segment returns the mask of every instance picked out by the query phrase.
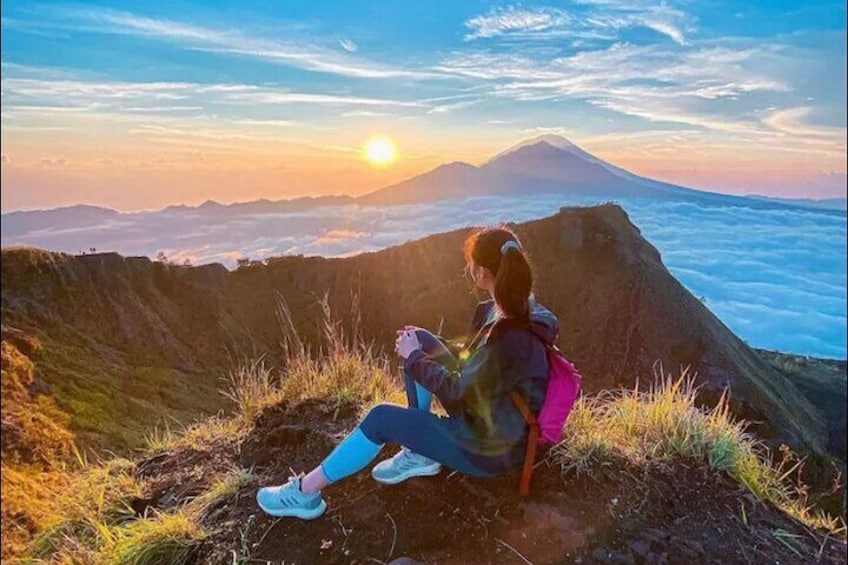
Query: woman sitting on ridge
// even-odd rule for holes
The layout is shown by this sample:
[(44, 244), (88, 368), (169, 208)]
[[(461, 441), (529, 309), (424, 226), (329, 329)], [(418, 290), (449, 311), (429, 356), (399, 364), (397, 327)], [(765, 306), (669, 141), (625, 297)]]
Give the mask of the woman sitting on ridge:
[[(374, 460), (386, 443), (400, 443), (402, 451), (372, 468), (372, 478), (383, 484), (396, 484), (413, 477), (437, 475), (443, 465), (465, 474), (485, 478), (519, 468), (524, 459), (529, 427), (509, 394), (516, 390), (537, 415), (545, 397), (549, 366), (546, 346), (555, 343), (559, 327), (556, 317), (532, 298), (532, 272), (515, 234), (506, 229), (486, 229), (469, 236), (464, 247), (467, 270), (478, 287), (487, 291), (494, 299), (478, 304), (472, 324), (470, 341), (465, 344), (466, 355), (455, 356), (439, 338), (426, 330), (409, 326), (397, 332), (396, 350), (404, 360), (404, 378), (409, 407), (385, 404), (374, 406), (358, 426), (317, 467), (304, 476), (292, 477), (285, 485), (261, 488), (256, 495), (259, 506), (268, 514), (279, 517), (318, 518), (326, 509), (321, 490), (361, 470)], [(449, 416), (443, 418), (429, 412), (433, 393), (437, 396)]]

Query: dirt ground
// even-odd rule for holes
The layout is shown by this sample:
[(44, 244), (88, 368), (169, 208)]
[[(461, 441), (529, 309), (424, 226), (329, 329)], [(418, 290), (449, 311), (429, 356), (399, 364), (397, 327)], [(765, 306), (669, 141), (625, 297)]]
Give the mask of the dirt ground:
[[(268, 409), (241, 448), (223, 444), (208, 452), (187, 451), (156, 457), (140, 465), (140, 473), (152, 480), (147, 498), (138, 502), (139, 513), (149, 506), (166, 509), (202, 492), (215, 473), (235, 463), (256, 473), (257, 480), (208, 514), (205, 522), (211, 533), (195, 551), (196, 564), (272, 563), (305, 564), (426, 563), (430, 564), (575, 563), (671, 564), (682, 563), (750, 564), (769, 563), (845, 563), (845, 544), (810, 531), (741, 490), (732, 480), (695, 462), (681, 462), (644, 469), (624, 466), (606, 471), (604, 478), (562, 478), (558, 469), (543, 461), (535, 472), (532, 494), (525, 500), (517, 495), (518, 476), (476, 480), (445, 470), (437, 477), (414, 479), (393, 487), (377, 484), (366, 471), (324, 491), (329, 510), (323, 517), (309, 522), (265, 516), (254, 502), (257, 486), (284, 482), (292, 469), (300, 472), (313, 468), (358, 418), (354, 408), (333, 409), (312, 400), (295, 407)], [(395, 450), (387, 446), (386, 456)]]

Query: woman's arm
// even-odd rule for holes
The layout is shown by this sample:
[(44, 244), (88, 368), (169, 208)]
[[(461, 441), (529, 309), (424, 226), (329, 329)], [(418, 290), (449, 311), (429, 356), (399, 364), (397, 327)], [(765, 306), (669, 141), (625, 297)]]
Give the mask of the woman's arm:
[(453, 403), (463, 399), (467, 391), (477, 385), (484, 374), (496, 370), (496, 357), (493, 347), (485, 346), (477, 349), (460, 370), (451, 370), (430, 358), (422, 350), (415, 350), (405, 359), (404, 366), (409, 375), (444, 402)]

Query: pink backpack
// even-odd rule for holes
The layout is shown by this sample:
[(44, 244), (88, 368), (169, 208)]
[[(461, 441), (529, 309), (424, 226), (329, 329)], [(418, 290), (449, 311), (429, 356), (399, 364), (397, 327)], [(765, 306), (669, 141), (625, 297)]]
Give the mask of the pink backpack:
[(537, 417), (533, 415), (524, 399), (515, 391), (510, 392), (510, 396), (530, 428), (519, 488), (520, 496), (529, 495), (530, 484), (535, 463), (537, 444), (543, 447), (549, 447), (559, 442), (567, 419), (579, 394), (582, 377), (571, 362), (567, 360), (559, 349), (546, 343), (549, 361), (548, 382), (543, 404)]
[(557, 444), (561, 437), (563, 428), (579, 394), (582, 377), (571, 362), (566, 359), (559, 349), (554, 346), (548, 346), (549, 372), (548, 383), (543, 404), (536, 419), (538, 424), (540, 433), (539, 442), (542, 446)]

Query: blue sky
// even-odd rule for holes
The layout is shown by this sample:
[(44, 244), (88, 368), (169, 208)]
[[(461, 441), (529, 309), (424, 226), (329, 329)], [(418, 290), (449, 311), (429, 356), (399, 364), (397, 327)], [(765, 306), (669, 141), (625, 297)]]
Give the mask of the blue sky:
[[(88, 202), (131, 210), (213, 198), (226, 201), (333, 193), (363, 193), (455, 159), (476, 163), (525, 137), (552, 132), (565, 135), (593, 153), (634, 171), (685, 185), (727, 192), (824, 197), (844, 193), (846, 149), (845, 3), (646, 1), (637, 0), (588, 0), (563, 3), (418, 2), (367, 3), (355, 2), (4, 2), (3, 7), (3, 210)], [(379, 133), (396, 141), (400, 158), (392, 166), (376, 168), (361, 158), (362, 142)]]

